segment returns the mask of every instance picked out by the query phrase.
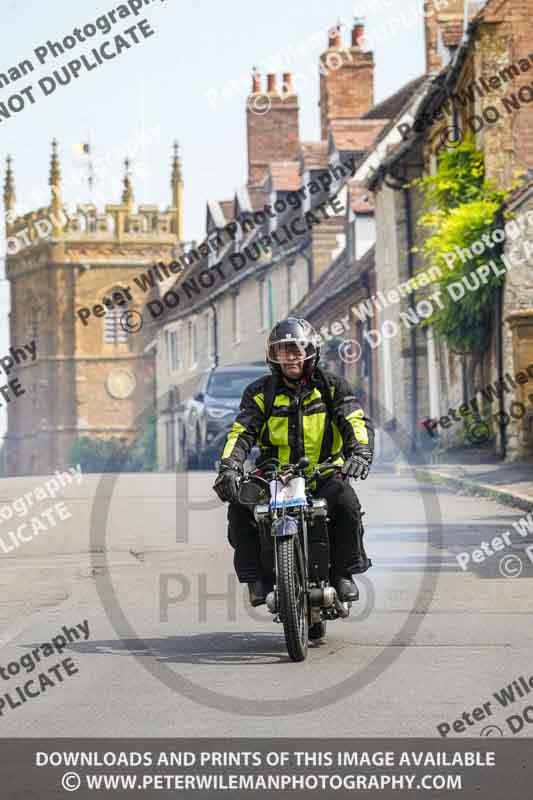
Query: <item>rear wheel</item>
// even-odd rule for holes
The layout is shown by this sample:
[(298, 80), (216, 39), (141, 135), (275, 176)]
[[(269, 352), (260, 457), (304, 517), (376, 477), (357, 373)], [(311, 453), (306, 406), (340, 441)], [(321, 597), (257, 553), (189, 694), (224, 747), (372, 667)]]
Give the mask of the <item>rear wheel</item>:
[(307, 595), (304, 590), (304, 582), (300, 569), (300, 563), (296, 553), (300, 543), (296, 537), (288, 537), (277, 539), (278, 579), (277, 584), (280, 610), (288, 653), (292, 661), (304, 661), (307, 655), (308, 639)]

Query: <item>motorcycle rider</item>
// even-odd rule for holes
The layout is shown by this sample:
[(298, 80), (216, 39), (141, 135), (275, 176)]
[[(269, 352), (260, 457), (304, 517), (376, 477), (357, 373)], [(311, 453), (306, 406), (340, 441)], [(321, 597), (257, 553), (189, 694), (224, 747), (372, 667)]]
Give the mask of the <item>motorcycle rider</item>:
[(277, 323), (269, 334), (266, 345), (266, 359), (272, 374), (255, 380), (244, 390), (239, 414), (227, 436), (218, 475), (213, 488), (221, 500), (228, 502), (228, 539), (234, 550), (234, 567), (240, 582), (248, 584), (251, 605), (255, 606), (264, 603), (272, 582), (262, 573), (259, 537), (252, 510), (238, 502), (238, 484), (247, 455), (257, 441), (262, 452), (256, 466), (270, 458), (278, 458), (281, 463), (296, 463), (303, 455), (310, 461), (308, 471), (332, 456), (334, 464), (342, 465), (342, 477), (335, 475), (325, 478), (312, 493), (327, 500), (331, 562), (330, 578), (341, 600), (358, 600), (359, 594), (351, 574), (364, 572), (372, 565), (363, 547), (363, 530), (359, 500), (351, 485), (345, 478), (366, 479), (373, 457), (374, 432), (371, 424), (346, 381), (333, 373), (319, 369), (320, 340), (314, 328), (304, 319), (290, 317)]

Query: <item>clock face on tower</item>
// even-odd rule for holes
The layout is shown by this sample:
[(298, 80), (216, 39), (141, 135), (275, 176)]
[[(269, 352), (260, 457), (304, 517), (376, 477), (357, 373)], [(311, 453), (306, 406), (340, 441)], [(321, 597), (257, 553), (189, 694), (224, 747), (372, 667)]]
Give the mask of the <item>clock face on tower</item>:
[(131, 371), (125, 368), (114, 368), (108, 375), (106, 381), (106, 386), (107, 390), (111, 396), (117, 399), (128, 399), (135, 389), (136, 383), (135, 377)]

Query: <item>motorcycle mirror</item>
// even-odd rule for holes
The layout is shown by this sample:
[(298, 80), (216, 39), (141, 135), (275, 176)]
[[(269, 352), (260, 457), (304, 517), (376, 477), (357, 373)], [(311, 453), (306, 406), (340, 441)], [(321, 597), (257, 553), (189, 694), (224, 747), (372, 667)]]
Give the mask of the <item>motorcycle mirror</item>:
[(308, 467), (310, 462), (308, 461), (310, 460), (305, 457), (301, 457), (297, 465), (298, 469), (302, 470)]

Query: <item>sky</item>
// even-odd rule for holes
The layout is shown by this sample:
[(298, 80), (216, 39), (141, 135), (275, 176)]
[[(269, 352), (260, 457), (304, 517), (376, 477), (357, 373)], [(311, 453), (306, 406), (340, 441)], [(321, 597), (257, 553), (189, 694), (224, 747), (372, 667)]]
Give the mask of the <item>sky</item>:
[[(342, 33), (347, 44), (354, 15), (363, 16), (375, 61), (375, 102), (379, 102), (424, 71), (423, 0), (272, 0), (260, 4), (237, 0), (227, 3), (204, 0), (188, 3), (178, 0), (145, 0), (139, 14), (117, 19), (121, 3), (111, 0), (23, 0), (3, 0), (0, 58), (0, 74), (29, 58), (35, 70), (7, 86), (0, 86), (0, 104), (30, 85), (35, 103), (26, 98), (24, 108), (7, 119), (0, 117), (0, 167), (3, 187), (5, 156), (12, 155), (19, 214), (49, 203), (48, 185), (51, 139), (58, 139), (62, 175), (69, 184), (64, 199), (69, 202), (89, 202), (86, 159), (77, 147), (89, 138), (97, 171), (92, 199), (100, 206), (120, 201), (125, 155), (131, 155), (135, 202), (169, 206), (172, 141), (179, 141), (184, 185), (184, 219), (186, 240), (203, 238), (206, 201), (229, 198), (246, 181), (246, 100), (250, 91), (252, 67), (257, 66), (262, 73), (290, 71), (297, 77), (302, 140), (319, 140), (318, 55), (326, 48), (328, 29), (339, 20), (346, 21)], [(91, 49), (110, 39), (106, 53), (115, 52), (114, 35), (121, 34), (132, 46), (90, 71), (82, 68), (77, 78), (46, 97), (37, 82), (84, 53), (95, 64)], [(54, 58), (46, 44), (59, 41), (114, 10), (117, 18), (109, 33), (100, 32)], [(8, 321), (9, 305), (8, 282), (0, 280), (0, 357), (9, 349)], [(3, 224), (0, 231), (0, 252), (6, 253)], [(155, 32), (146, 39), (137, 25), (145, 18), (144, 32)], [(35, 51), (39, 47), (44, 61), (41, 65)], [(134, 34), (123, 33), (136, 24)], [(142, 1), (129, 0), (133, 7)]]

